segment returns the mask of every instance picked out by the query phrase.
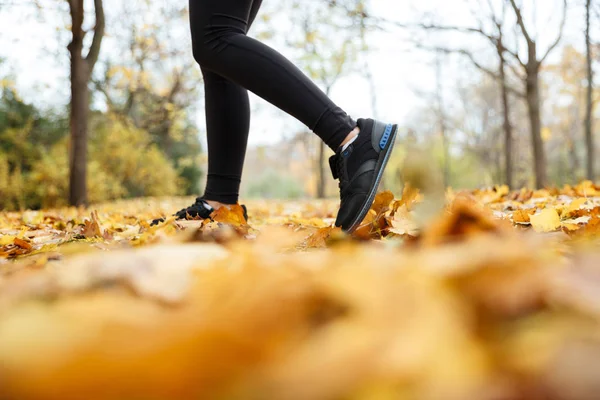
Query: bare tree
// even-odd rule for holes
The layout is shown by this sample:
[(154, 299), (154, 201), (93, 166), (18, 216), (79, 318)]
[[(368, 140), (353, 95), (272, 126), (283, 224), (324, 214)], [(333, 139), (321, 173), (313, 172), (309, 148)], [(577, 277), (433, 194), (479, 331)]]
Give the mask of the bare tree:
[(70, 112), (71, 134), (70, 162), (69, 201), (72, 206), (87, 205), (87, 155), (88, 133), (89, 95), (88, 85), (95, 65), (98, 59), (105, 28), (105, 20), (102, 0), (94, 0), (96, 24), (94, 30), (94, 34), (91, 45), (85, 56), (84, 53), (84, 38), (86, 33), (83, 28), (84, 16), (84, 0), (68, 0), (72, 24), (71, 28), (72, 40), (68, 47), (70, 55), (70, 72), (71, 89)]
[[(330, 2), (323, 4), (308, 5), (298, 0), (292, 0), (292, 7), (295, 11), (293, 18), (298, 22), (294, 25), (298, 28), (298, 40), (288, 39), (288, 45), (301, 50), (302, 55), (298, 62), (313, 80), (322, 87), (326, 95), (329, 97), (335, 85), (346, 75), (355, 70), (359, 51), (366, 50), (355, 43), (357, 36), (363, 34), (364, 26), (360, 21), (364, 18), (364, 0), (353, 0), (342, 3)], [(327, 149), (324, 141), (319, 141), (318, 153), (316, 158), (317, 174), (317, 197), (322, 198), (326, 197), (326, 163)]]
[[(505, 145), (506, 182), (510, 184), (513, 180), (512, 141), (512, 125), (510, 119), (510, 110), (509, 93), (514, 93), (524, 98), (528, 107), (528, 115), (534, 160), (534, 167), (536, 186), (541, 187), (547, 185), (546, 156), (541, 133), (540, 72), (542, 66), (548, 57), (561, 41), (567, 16), (567, 0), (562, 0), (562, 17), (557, 36), (543, 55), (539, 58), (538, 43), (537, 38), (532, 36), (523, 17), (522, 6), (517, 5), (516, 0), (503, 0), (504, 5), (511, 9), (514, 13), (519, 31), (527, 47), (527, 60), (522, 60), (518, 47), (513, 50), (507, 45), (504, 34), (504, 22), (506, 11), (503, 7), (503, 15), (499, 18), (494, 11), (493, 3), (489, 0), (487, 4), (490, 10), (490, 19), (495, 29), (494, 33), (484, 28), (485, 22), (483, 18), (478, 20), (478, 26), (449, 26), (430, 24), (420, 24), (416, 27), (428, 30), (451, 31), (481, 35), (493, 45), (498, 55), (498, 65), (497, 72), (486, 67), (476, 59), (474, 52), (467, 49), (434, 47), (435, 51), (444, 51), (460, 53), (468, 57), (476, 67), (498, 80), (500, 85), (505, 117), (504, 125)], [(511, 71), (522, 84), (522, 89), (515, 89), (508, 84), (507, 71)], [(405, 27), (407, 26), (403, 24), (396, 24)]]
[(438, 127), (442, 142), (444, 160), (443, 161), (443, 178), (445, 187), (450, 186), (450, 157), (448, 133), (443, 97), (442, 74), (442, 54), (437, 52), (435, 61), (436, 79), (436, 90), (435, 94), (436, 102), (436, 111)]
[(548, 57), (561, 41), (566, 21), (567, 9), (567, 0), (563, 0), (563, 7), (561, 24), (556, 38), (543, 55), (539, 57), (538, 45), (537, 38), (533, 37), (525, 22), (523, 15), (523, 7), (518, 5), (515, 0), (505, 0), (510, 3), (515, 15), (519, 29), (526, 43), (528, 56), (526, 61), (521, 60), (518, 53), (514, 52), (515, 57), (523, 73), (522, 78), (525, 87), (526, 101), (528, 108), (530, 127), (530, 131), (533, 149), (534, 159), (535, 181), (537, 187), (542, 187), (548, 184), (546, 155), (543, 141), (541, 133), (542, 129), (541, 118), (540, 87), (540, 71), (542, 66)]
[[(464, 56), (478, 69), (498, 82), (499, 90), (503, 112), (504, 154), (504, 161), (505, 169), (504, 182), (512, 187), (514, 183), (513, 140), (513, 125), (511, 121), (511, 112), (510, 93), (525, 99), (524, 93), (516, 89), (509, 84), (507, 70), (509, 66), (508, 57), (512, 54), (505, 44), (505, 29), (506, 7), (502, 7), (502, 13), (498, 15), (490, 0), (487, 0), (488, 12), (488, 17), (481, 17), (482, 12), (474, 15), (477, 20), (477, 25), (472, 27), (465, 27), (431, 24), (420, 24), (419, 28), (431, 31), (451, 31), (477, 35), (481, 37), (492, 46), (497, 56), (497, 66), (490, 69), (477, 59), (474, 51), (465, 48), (447, 47), (443, 48), (437, 47), (433, 49), (437, 52), (457, 53)], [(492, 30), (483, 27), (492, 24)], [(419, 45), (422, 49), (424, 46)]]
[(593, 97), (594, 83), (594, 73), (592, 63), (592, 59), (591, 24), (592, 0), (586, 0), (586, 27), (585, 31), (586, 53), (587, 81), (586, 104), (586, 114), (584, 123), (585, 127), (585, 138), (587, 154), (587, 159), (586, 168), (587, 178), (591, 180), (595, 180), (595, 167), (594, 159), (595, 147), (593, 135), (593, 115), (594, 101)]

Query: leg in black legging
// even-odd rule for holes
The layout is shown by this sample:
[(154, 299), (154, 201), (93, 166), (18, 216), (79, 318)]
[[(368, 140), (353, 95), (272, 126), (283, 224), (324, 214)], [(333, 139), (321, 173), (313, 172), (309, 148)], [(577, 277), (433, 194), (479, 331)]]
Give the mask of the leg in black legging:
[[(228, 129), (233, 126), (240, 132), (247, 126), (248, 117), (242, 122), (217, 121), (217, 113), (233, 114), (234, 110), (224, 111), (228, 106), (239, 107), (235, 115), (241, 115), (241, 102), (227, 101), (229, 97), (240, 99), (241, 92), (229, 86), (224, 90), (226, 82), (232, 82), (251, 91), (295, 117), (310, 128), (335, 150), (356, 126), (355, 121), (336, 105), (296, 67), (276, 51), (245, 35), (259, 5), (255, 0), (190, 0), (190, 15), (194, 56), (205, 73), (210, 72), (226, 79), (219, 82), (206, 83), (214, 89), (206, 94), (207, 118), (215, 128), (208, 128), (209, 141), (227, 143), (227, 147), (214, 145), (215, 151), (211, 153), (211, 144), (209, 150), (213, 168), (208, 172), (216, 175), (231, 176), (228, 187), (227, 177), (210, 190), (208, 200), (222, 201), (217, 198), (221, 194), (231, 202), (233, 191), (236, 175), (231, 162), (226, 163), (219, 160), (230, 160), (225, 154), (233, 151), (239, 161), (233, 165), (242, 165), (246, 145), (246, 136), (231, 133)], [(224, 92), (229, 93), (227, 98), (222, 96)]]
[[(208, 174), (206, 188), (203, 198), (227, 204), (234, 204), (238, 201), (238, 197), (249, 132), (250, 118), (250, 109), (248, 93), (246, 89), (207, 69), (201, 68), (204, 79), (208, 153)], [(248, 29), (255, 18), (262, 0), (254, 1), (250, 12)]]

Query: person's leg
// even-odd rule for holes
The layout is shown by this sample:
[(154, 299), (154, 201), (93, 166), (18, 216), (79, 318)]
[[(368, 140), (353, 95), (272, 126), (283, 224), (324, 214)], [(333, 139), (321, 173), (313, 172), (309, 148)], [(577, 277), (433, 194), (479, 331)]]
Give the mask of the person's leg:
[[(221, 204), (235, 204), (238, 200), (242, 172), (246, 152), (250, 121), (250, 108), (248, 94), (246, 89), (215, 73), (202, 68), (202, 73), (204, 78), (208, 155), (208, 172), (206, 188), (203, 196), (215, 209)], [(255, 0), (250, 10), (248, 28), (250, 27), (257, 14), (261, 1)]]
[(237, 203), (249, 132), (250, 116), (250, 108), (247, 90), (238, 85), (208, 70), (202, 69), (204, 78), (208, 157), (208, 173), (206, 186), (203, 199), (226, 204), (233, 204)]
[(246, 35), (252, 12), (257, 10), (257, 4), (250, 0), (190, 0), (190, 16), (194, 57), (203, 69), (217, 74), (251, 91), (300, 120), (324, 140), (335, 151), (356, 127), (356, 122), (337, 106), (307, 77), (289, 61), (276, 51)]
[[(190, 0), (190, 13), (194, 57), (204, 70), (212, 72), (253, 92), (292, 115), (307, 125), (337, 153), (329, 160), (334, 178), (339, 179), (341, 204), (335, 224), (348, 232), (356, 230), (371, 206), (391, 153), (397, 133), (397, 126), (369, 119), (360, 119), (357, 123), (338, 107), (294, 65), (274, 50), (246, 36), (247, 29), (259, 5), (251, 0)], [(206, 214), (204, 203), (197, 201), (195, 205), (177, 214), (186, 217), (192, 211)], [(222, 141), (235, 140), (226, 130), (228, 125), (222, 124)], [(219, 157), (227, 152), (231, 146), (239, 146), (239, 143), (229, 143), (227, 150), (214, 156)], [(243, 138), (244, 149), (246, 136), (238, 135)], [(356, 127), (361, 133), (357, 136)], [(226, 101), (221, 107), (227, 107)]]

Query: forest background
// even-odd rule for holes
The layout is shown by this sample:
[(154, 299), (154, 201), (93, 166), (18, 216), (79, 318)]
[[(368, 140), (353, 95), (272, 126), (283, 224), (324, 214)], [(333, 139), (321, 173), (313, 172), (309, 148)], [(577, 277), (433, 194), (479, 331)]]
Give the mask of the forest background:
[[(514, 188), (556, 186), (597, 177), (598, 89), (593, 78), (600, 64), (600, 3), (592, 0), (550, 1), (475, 0), (402, 2), (391, 0), (286, 0), (274, 2), (265, 1), (251, 34), (282, 52), (300, 66), (328, 94), (355, 117), (372, 116), (401, 124), (400, 145), (383, 184), (398, 194), (403, 183), (399, 171), (406, 155), (416, 149), (427, 151), (447, 185), (457, 189), (506, 184)], [(186, 2), (93, 0), (45, 1), (0, 0), (0, 178), (0, 206), (5, 210), (87, 204), (123, 198), (201, 194), (206, 172), (206, 152), (202, 77), (191, 55), (188, 15)], [(337, 189), (325, 165), (330, 152), (303, 125), (253, 95), (253, 119), (242, 194), (246, 198), (276, 198), (335, 197)]]

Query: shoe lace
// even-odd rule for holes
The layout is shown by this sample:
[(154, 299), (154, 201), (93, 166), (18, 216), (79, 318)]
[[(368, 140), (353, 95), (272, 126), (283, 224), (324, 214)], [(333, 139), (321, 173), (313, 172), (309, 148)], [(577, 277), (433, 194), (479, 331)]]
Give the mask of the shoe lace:
[(192, 205), (183, 209), (176, 213), (176, 215), (183, 217), (187, 215), (194, 216), (198, 216), (198, 215), (202, 217), (210, 215), (211, 211), (205, 207), (206, 202), (202, 197), (198, 197)]

